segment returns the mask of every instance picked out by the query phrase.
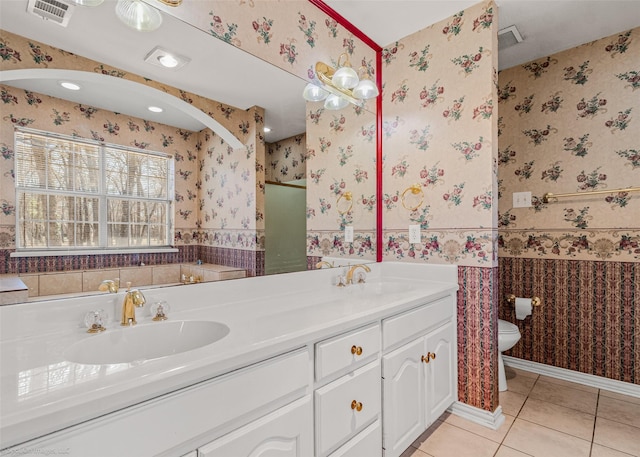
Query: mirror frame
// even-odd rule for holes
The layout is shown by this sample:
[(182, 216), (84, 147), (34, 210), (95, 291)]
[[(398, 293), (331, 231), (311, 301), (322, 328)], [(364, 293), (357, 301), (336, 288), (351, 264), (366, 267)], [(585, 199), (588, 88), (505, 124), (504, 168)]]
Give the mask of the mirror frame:
[(376, 262), (382, 262), (383, 242), (382, 198), (382, 124), (382, 47), (375, 42), (349, 21), (328, 5), (322, 0), (307, 0), (312, 4), (336, 21), (355, 36), (366, 44), (375, 51), (376, 57), (376, 85), (378, 86), (379, 94), (376, 98)]

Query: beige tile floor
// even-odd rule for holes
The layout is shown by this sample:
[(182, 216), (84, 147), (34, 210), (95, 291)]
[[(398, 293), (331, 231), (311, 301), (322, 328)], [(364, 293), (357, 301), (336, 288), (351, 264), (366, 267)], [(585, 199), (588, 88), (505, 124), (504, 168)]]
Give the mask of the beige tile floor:
[(595, 457), (640, 457), (640, 399), (507, 367), (506, 371), (509, 390), (499, 394), (506, 422), (497, 430), (491, 430), (451, 414), (446, 413), (407, 449), (401, 457)]

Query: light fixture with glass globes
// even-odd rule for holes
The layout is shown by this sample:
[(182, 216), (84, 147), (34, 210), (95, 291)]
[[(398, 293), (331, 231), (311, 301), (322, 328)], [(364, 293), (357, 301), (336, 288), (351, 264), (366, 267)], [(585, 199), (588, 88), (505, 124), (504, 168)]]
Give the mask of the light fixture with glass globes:
[[(379, 94), (378, 86), (370, 78), (367, 68), (363, 66), (359, 68), (360, 76), (351, 66), (346, 52), (339, 56), (337, 70), (322, 62), (316, 62), (315, 71), (320, 83), (309, 83), (302, 92), (305, 100), (314, 102), (325, 100), (325, 108), (331, 110), (340, 110), (352, 103), (358, 106), (362, 106), (365, 100), (376, 98)], [(344, 56), (344, 62), (341, 63)]]
[(82, 6), (93, 7), (101, 5), (104, 1), (105, 0), (71, 0), (75, 5)]
[(126, 25), (138, 31), (152, 31), (158, 29), (162, 23), (162, 16), (159, 11), (141, 0), (118, 0), (115, 8), (116, 16)]

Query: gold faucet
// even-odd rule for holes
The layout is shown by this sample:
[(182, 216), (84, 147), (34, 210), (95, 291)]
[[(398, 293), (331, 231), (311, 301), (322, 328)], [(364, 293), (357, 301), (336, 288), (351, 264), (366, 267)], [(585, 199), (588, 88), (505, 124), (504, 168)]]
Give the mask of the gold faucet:
[(333, 268), (335, 266), (333, 265), (327, 261), (321, 261), (316, 264), (316, 269), (320, 269), (324, 267), (325, 266), (329, 268)]
[[(353, 276), (355, 272), (358, 268), (362, 268), (363, 269), (367, 272), (371, 271), (369, 267), (366, 265), (361, 264), (357, 264), (357, 265), (352, 266), (347, 273), (346, 280), (346, 285), (353, 284)], [(364, 283), (364, 280), (359, 281)]]
[(123, 302), (122, 313), (121, 326), (128, 326), (136, 324), (135, 311), (135, 307), (142, 307), (146, 301), (142, 292), (136, 289), (131, 289), (131, 282), (127, 282), (127, 291)]
[(110, 293), (117, 293), (119, 289), (119, 278), (118, 278), (114, 280), (105, 280), (100, 283), (98, 290), (101, 291), (107, 291)]

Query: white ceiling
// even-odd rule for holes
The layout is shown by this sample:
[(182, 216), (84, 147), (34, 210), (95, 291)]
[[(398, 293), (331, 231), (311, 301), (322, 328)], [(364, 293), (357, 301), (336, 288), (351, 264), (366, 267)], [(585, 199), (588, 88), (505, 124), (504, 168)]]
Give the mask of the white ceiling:
[[(179, 21), (166, 16), (161, 28), (154, 32), (138, 33), (121, 24), (114, 15), (115, 0), (106, 0), (99, 8), (77, 7), (67, 28), (40, 19), (26, 12), (27, 0), (0, 0), (0, 27), (4, 29), (163, 83), (244, 109), (257, 105), (266, 108), (265, 123), (274, 130), (266, 136), (267, 141), (276, 141), (305, 131), (305, 109), (301, 94), (304, 81)], [(524, 42), (499, 51), (499, 65), (501, 70), (640, 25), (640, 0), (615, 1), (611, 0), (498, 0), (500, 28), (515, 24), (524, 38)], [(381, 46), (386, 46), (476, 3), (476, 1), (448, 0), (325, 0), (328, 4)], [(147, 64), (143, 60), (146, 54), (157, 45), (191, 58), (191, 62), (181, 70), (171, 71)], [(150, 102), (136, 97), (125, 97), (132, 102), (130, 107), (121, 107), (118, 112), (140, 117)], [(87, 100), (83, 102), (99, 107), (104, 102)], [(206, 47), (202, 45), (203, 37), (209, 40)], [(108, 99), (109, 91), (100, 91)], [(222, 62), (234, 62), (230, 67)]]

